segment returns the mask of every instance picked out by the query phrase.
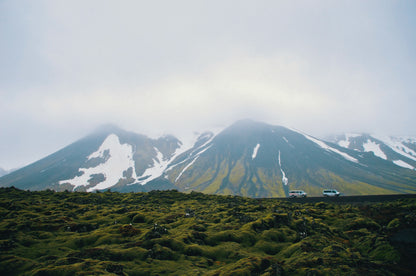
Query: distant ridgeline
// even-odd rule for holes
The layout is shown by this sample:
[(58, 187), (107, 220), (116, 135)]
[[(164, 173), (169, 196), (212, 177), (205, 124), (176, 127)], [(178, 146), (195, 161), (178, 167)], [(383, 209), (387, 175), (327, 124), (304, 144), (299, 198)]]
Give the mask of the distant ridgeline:
[(103, 128), (49, 156), (21, 169), (0, 178), (0, 186), (5, 187), (13, 186), (20, 189), (37, 190), (52, 189), (58, 191), (86, 191), (107, 190), (127, 192), (174, 189), (185, 192), (196, 191), (211, 194), (237, 195), (253, 197), (286, 197), (290, 190), (298, 189), (303, 190), (310, 196), (322, 195), (324, 189), (336, 189), (345, 195), (386, 194), (416, 193), (416, 139), (372, 136), (365, 134), (356, 135), (348, 134), (335, 137), (326, 142), (296, 130), (247, 120), (239, 121), (218, 133), (207, 132), (196, 135), (193, 140), (187, 141), (171, 136), (163, 136), (155, 140), (143, 135), (125, 131), (113, 126)]

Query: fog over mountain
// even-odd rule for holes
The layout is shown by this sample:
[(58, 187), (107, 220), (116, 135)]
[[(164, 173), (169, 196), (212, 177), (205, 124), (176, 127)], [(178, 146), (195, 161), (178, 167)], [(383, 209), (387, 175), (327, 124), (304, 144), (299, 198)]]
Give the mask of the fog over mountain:
[(412, 1), (295, 1), (195, 1), (188, 0), (151, 2), (147, 1), (58, 1), (49, 0), (30, 1), (0, 1), (0, 37), (5, 43), (0, 43), (0, 167), (8, 169), (25, 166), (64, 147), (103, 123), (114, 123), (125, 129), (155, 137), (165, 134), (180, 136), (188, 132), (223, 129), (243, 117), (300, 130), (317, 137), (340, 133), (375, 133), (398, 136), (416, 136), (415, 117), (416, 34), (416, 3)]
[(0, 169), (0, 177), (8, 173), (7, 171), (1, 168)]
[(318, 139), (301, 131), (250, 120), (239, 120), (218, 133), (211, 132), (197, 133), (192, 141), (184, 141), (170, 135), (154, 138), (121, 129), (114, 126), (108, 126), (101, 128), (48, 156), (16, 171), (0, 178), (0, 187), (13, 186), (20, 189), (30, 190), (85, 191), (89, 192), (110, 190), (124, 192), (132, 192), (173, 189), (186, 192), (195, 191), (213, 194), (223, 194), (256, 197), (286, 197), (292, 189), (302, 189), (312, 196), (320, 196), (324, 188), (335, 188), (347, 195), (416, 193), (416, 138), (387, 137), (388, 138), (349, 134), (337, 137), (334, 143)]

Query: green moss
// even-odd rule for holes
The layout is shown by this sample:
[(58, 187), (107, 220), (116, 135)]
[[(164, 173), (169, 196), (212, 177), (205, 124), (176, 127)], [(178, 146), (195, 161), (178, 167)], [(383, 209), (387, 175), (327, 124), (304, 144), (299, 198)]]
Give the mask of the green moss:
[(278, 199), (253, 199), (235, 196), (216, 196), (193, 192), (187, 194), (174, 191), (123, 194), (110, 192), (101, 193), (41, 192), (30, 192), (0, 188), (0, 274), (5, 275), (166, 275), (303, 275), (307, 274), (328, 275), (353, 275), (371, 273), (383, 275), (393, 274), (411, 266), (406, 260), (413, 256), (404, 243), (393, 242), (400, 231), (412, 231), (416, 222), (415, 216), (416, 200), (376, 203), (343, 204), (321, 203), (300, 204)]
[(146, 222), (146, 218), (144, 214), (140, 213), (138, 213), (134, 215), (132, 219), (132, 223), (142, 223)]
[(387, 226), (387, 229), (392, 230), (397, 229), (400, 225), (400, 220), (399, 218), (395, 218), (389, 222)]
[(387, 263), (395, 263), (399, 261), (400, 260), (400, 256), (398, 252), (389, 244), (385, 242), (379, 245), (373, 250), (369, 253), (370, 258), (375, 260)]
[(269, 255), (274, 255), (278, 253), (282, 250), (282, 244), (278, 243), (261, 240), (257, 242), (254, 247), (265, 253)]
[(196, 245), (190, 245), (192, 246), (187, 246), (184, 251), (185, 254), (189, 256), (202, 256), (203, 254), (203, 250), (200, 246)]
[(13, 255), (2, 255), (0, 258), (0, 274), (5, 275), (19, 275), (23, 274), (28, 271), (31, 271), (37, 264), (36, 262), (30, 259)]
[(365, 228), (369, 230), (376, 231), (380, 229), (380, 225), (378, 224), (374, 221), (369, 218), (358, 217), (350, 222), (351, 223), (346, 224), (345, 229), (348, 230), (356, 230), (360, 229)]
[(299, 255), (302, 251), (301, 244), (299, 243), (294, 243), (287, 247), (283, 250), (280, 252), (279, 256), (280, 256), (286, 259), (292, 257), (292, 255)]
[(218, 270), (211, 275), (248, 275), (246, 276), (255, 275), (280, 275), (281, 271), (280, 265), (277, 260), (270, 258), (248, 257), (249, 258), (244, 258), (234, 263), (224, 266), (219, 270)]

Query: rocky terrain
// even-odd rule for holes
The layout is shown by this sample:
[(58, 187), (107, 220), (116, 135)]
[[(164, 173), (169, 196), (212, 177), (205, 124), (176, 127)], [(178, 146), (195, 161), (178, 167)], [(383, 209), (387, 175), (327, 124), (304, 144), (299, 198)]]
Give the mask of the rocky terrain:
[(33, 192), (19, 190), (14, 188), (0, 188), (0, 275), (149, 275), (339, 275), (412, 275), (416, 268), (414, 263), (416, 243), (416, 200), (414, 196), (384, 197), (351, 198), (347, 197), (325, 199), (321, 198), (291, 199), (276, 198), (256, 199), (237, 196), (208, 195), (196, 192), (183, 193), (173, 190), (141, 193), (95, 192), (55, 192), (50, 190)]

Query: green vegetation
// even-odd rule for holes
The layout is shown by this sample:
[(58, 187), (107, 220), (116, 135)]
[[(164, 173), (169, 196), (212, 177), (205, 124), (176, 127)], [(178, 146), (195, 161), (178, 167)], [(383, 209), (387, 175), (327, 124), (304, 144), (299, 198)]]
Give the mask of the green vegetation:
[(380, 275), (411, 275), (414, 270), (416, 219), (416, 199), (408, 199), (382, 203), (336, 204), (322, 202), (301, 204), (279, 199), (255, 199), (233, 196), (217, 196), (193, 192), (188, 194), (172, 191), (154, 191), (146, 193), (127, 193), (105, 192), (94, 193), (41, 191), (31, 192), (10, 188), (0, 188), (0, 275), (7, 275), (184, 275), (355, 275), (359, 274)]

